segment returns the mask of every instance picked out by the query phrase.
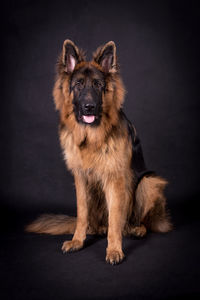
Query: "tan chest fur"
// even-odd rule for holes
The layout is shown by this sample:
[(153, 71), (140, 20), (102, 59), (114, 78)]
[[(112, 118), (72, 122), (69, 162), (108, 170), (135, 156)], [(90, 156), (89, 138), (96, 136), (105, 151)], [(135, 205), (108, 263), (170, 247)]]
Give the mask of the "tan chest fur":
[(117, 173), (122, 175), (130, 169), (131, 152), (130, 150), (131, 148), (129, 144), (130, 143), (128, 139), (118, 139), (110, 137), (105, 143), (98, 147), (95, 145), (88, 143), (86, 136), (85, 140), (82, 146), (78, 146), (74, 141), (73, 134), (65, 132), (61, 136), (61, 143), (65, 160), (68, 167), (72, 172), (79, 171), (90, 172), (94, 173), (99, 178), (106, 174), (110, 176)]

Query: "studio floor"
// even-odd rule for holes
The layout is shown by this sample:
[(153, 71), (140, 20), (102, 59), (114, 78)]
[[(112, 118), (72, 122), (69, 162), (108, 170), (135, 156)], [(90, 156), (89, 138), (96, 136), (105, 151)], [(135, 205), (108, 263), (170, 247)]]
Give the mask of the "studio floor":
[(199, 277), (200, 273), (199, 268), (199, 223), (197, 214), (185, 203), (180, 207), (171, 207), (174, 230), (166, 234), (149, 233), (145, 238), (137, 239), (132, 237), (124, 239), (124, 251), (127, 257), (120, 265), (112, 266), (105, 263), (106, 237), (88, 236), (84, 249), (78, 252), (63, 255), (61, 251), (61, 243), (72, 236), (53, 236), (28, 234), (23, 231), (23, 226), (31, 217), (22, 214), (15, 218), (11, 226), (6, 231), (2, 230), (1, 239), (1, 282), (0, 299), (5, 300), (25, 299), (29, 300), (36, 299), (105, 299), (199, 299), (200, 294)]

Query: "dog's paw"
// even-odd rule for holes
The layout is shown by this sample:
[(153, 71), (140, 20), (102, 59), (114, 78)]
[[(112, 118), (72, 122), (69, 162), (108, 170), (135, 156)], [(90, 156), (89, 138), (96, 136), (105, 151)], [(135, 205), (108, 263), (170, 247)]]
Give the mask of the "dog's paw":
[(111, 264), (112, 265), (119, 264), (124, 258), (125, 257), (123, 251), (121, 250), (107, 249), (106, 260), (106, 262)]
[(72, 240), (70, 241), (65, 241), (63, 244), (62, 249), (63, 253), (72, 252), (77, 251), (83, 247), (83, 242), (82, 242), (78, 240)]
[(145, 226), (143, 225), (134, 227), (133, 228), (131, 231), (131, 234), (135, 235), (137, 237), (142, 237), (146, 235), (147, 231)]

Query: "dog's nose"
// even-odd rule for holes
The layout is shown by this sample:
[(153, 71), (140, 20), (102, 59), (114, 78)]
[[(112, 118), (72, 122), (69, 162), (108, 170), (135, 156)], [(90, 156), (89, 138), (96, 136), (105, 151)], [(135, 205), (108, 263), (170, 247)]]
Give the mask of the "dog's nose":
[(95, 105), (91, 103), (88, 103), (84, 105), (84, 107), (85, 111), (89, 113), (89, 112), (93, 112), (95, 108)]

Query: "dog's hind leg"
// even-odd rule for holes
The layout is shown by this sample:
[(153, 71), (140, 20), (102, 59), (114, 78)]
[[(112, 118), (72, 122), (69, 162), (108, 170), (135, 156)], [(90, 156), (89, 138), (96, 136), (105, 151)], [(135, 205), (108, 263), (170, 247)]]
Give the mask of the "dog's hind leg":
[(142, 237), (146, 235), (147, 231), (146, 226), (144, 224), (140, 224), (140, 226), (135, 226), (135, 225), (130, 227), (129, 229), (125, 234), (126, 236), (128, 232), (128, 235), (133, 235), (137, 237)]
[(166, 211), (166, 199), (164, 195), (164, 189), (167, 183), (165, 180), (157, 176), (144, 176), (140, 181), (136, 190), (135, 199), (135, 209), (134, 207), (136, 222), (136, 227), (131, 230), (133, 234), (140, 236), (144, 233), (145, 235), (145, 227), (150, 230), (156, 232), (167, 232), (172, 229), (172, 225), (168, 214)]

